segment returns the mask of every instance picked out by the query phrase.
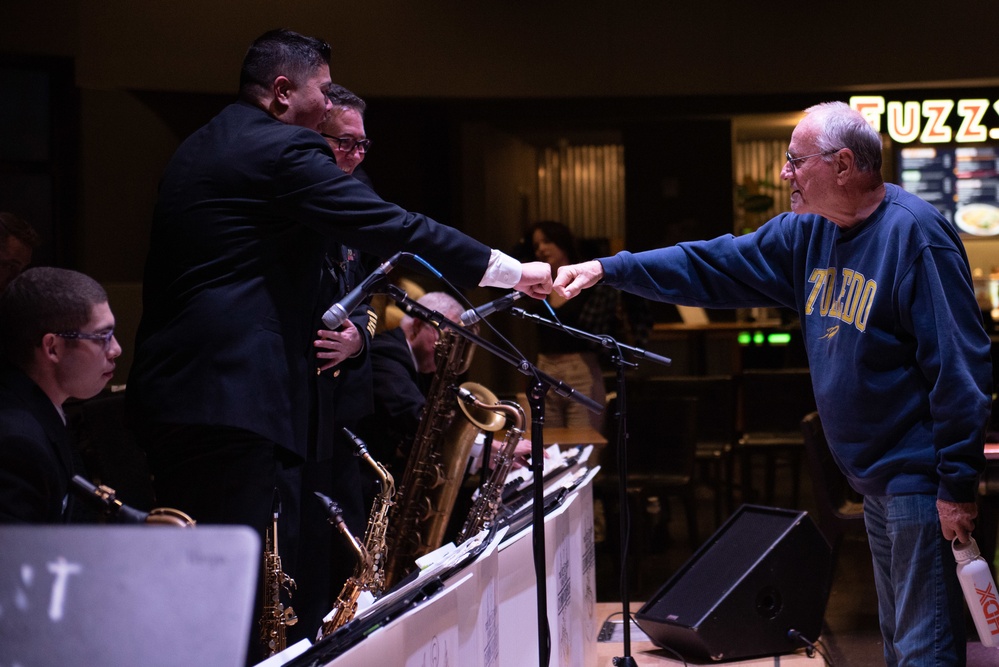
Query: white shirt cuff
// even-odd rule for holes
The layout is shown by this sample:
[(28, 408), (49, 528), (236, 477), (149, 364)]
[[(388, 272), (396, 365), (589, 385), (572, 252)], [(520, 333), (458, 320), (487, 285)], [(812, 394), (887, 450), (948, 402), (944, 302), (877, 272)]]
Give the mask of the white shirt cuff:
[(514, 288), (520, 280), (522, 273), (522, 266), (520, 262), (512, 257), (495, 249), (492, 249), (487, 268), (479, 284), (482, 287), (487, 287)]

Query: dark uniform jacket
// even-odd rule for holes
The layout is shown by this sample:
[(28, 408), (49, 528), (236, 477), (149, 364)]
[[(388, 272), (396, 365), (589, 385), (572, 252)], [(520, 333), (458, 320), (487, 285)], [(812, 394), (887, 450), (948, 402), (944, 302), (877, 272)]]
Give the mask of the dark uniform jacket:
[(480, 282), (491, 254), (488, 247), (455, 230), (381, 200), (371, 189), (337, 169), (332, 153), (318, 132), (280, 122), (261, 109), (241, 102), (232, 104), (181, 144), (164, 172), (154, 216), (144, 280), (143, 309), (128, 386), (130, 413), (146, 424), (220, 425), (244, 429), (266, 438), (304, 458), (308, 449), (309, 373), (314, 373), (315, 314), (329, 305), (320, 300), (320, 275), (330, 239), (384, 258), (402, 249), (417, 254), (461, 286)]

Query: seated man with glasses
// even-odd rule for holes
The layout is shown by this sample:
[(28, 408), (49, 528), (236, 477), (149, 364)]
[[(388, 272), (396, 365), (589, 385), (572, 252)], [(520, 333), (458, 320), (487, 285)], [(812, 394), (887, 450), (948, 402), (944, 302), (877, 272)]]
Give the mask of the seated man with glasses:
[(66, 523), (70, 518), (69, 487), (74, 471), (74, 456), (62, 406), (68, 398), (87, 399), (97, 395), (113, 377), (116, 359), (122, 350), (114, 336), (115, 321), (104, 289), (94, 280), (78, 272), (50, 267), (31, 268), (13, 280), (0, 297), (0, 430), (0, 523)]

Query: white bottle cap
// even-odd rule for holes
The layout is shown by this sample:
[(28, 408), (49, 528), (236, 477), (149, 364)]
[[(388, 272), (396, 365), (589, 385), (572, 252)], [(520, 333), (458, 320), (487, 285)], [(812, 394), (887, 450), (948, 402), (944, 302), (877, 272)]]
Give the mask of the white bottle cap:
[(970, 561), (980, 556), (980, 551), (976, 541), (972, 538), (966, 543), (962, 544), (955, 538), (952, 543), (952, 547), (955, 559), (958, 561)]

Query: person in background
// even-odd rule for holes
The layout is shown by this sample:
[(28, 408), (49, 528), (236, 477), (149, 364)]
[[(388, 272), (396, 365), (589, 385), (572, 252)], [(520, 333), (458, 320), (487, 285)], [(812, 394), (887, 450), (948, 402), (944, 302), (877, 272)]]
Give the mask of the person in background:
[(114, 336), (115, 321), (104, 289), (94, 280), (76, 271), (40, 266), (22, 272), (0, 295), (0, 344), (3, 354), (0, 363), (0, 523), (64, 523), (70, 520), (70, 480), (79, 470), (62, 406), (69, 398), (88, 399), (98, 394), (113, 377), (115, 360), (123, 352)]
[[(405, 448), (411, 445), (417, 430), (432, 378), (436, 371), (435, 346), (439, 337), (438, 329), (428, 323), (409, 315), (404, 315), (398, 327), (377, 334), (372, 341), (371, 354), (374, 410), (359, 426), (359, 434), (365, 441), (372, 456), (384, 465), (394, 474), (400, 474), (405, 463)], [(418, 299), (418, 303), (456, 322), (464, 309), (454, 298), (444, 292), (429, 292)]]
[[(557, 294), (549, 294), (548, 301), (563, 325), (597, 335), (622, 336), (621, 322), (632, 324), (632, 340), (621, 342), (644, 345), (650, 326), (648, 313), (642, 302), (626, 309), (618, 291), (604, 286), (598, 286), (586, 292), (581, 299), (570, 301)], [(567, 383), (577, 391), (600, 403), (605, 403), (606, 394), (598, 347), (591, 342), (570, 336), (555, 329), (538, 326), (538, 368), (552, 376)], [(580, 261), (579, 251), (575, 237), (566, 225), (555, 221), (539, 221), (529, 228), (527, 237), (530, 241), (535, 258), (548, 264), (554, 277), (559, 268)], [(591, 427), (602, 433), (606, 415), (593, 413), (577, 403), (549, 392), (545, 404), (545, 425), (552, 427)], [(551, 317), (546, 311), (535, 308), (543, 316)]]
[(366, 135), (364, 123), (365, 101), (354, 93), (341, 85), (333, 84), (327, 93), (332, 105), (332, 109), (319, 127), (319, 131), (333, 152), (337, 165), (344, 173), (352, 175), (368, 185), (372, 185), (366, 175), (358, 168), (365, 158), (371, 142)]
[(30, 224), (12, 213), (6, 212), (0, 212), (0, 292), (2, 292), (10, 282), (30, 265), (34, 251), (40, 244), (40, 237)]
[[(410, 448), (418, 430), (427, 395), (437, 369), (436, 358), (436, 345), (439, 338), (439, 330), (431, 324), (410, 315), (404, 315), (398, 327), (377, 334), (372, 341), (371, 353), (373, 390), (375, 410), (359, 424), (359, 434), (368, 446), (371, 455), (394, 475), (400, 475), (404, 472)], [(418, 303), (452, 321), (458, 321), (464, 309), (458, 301), (444, 292), (430, 292), (417, 299)], [(515, 455), (521, 457), (530, 453), (530, 441), (525, 439), (518, 444)], [(366, 494), (369, 505), (373, 494), (370, 487)], [(457, 418), (464, 418), (459, 412)]]
[[(284, 29), (269, 31), (254, 41), (243, 59), (238, 99), (181, 144), (165, 168), (158, 191), (143, 282), (143, 306), (126, 396), (127, 412), (147, 455), (157, 503), (179, 509), (205, 524), (244, 524), (256, 529), (262, 541), (272, 522), (276, 482), (282, 470), (332, 455), (309, 437), (310, 412), (315, 405), (311, 377), (335, 364), (328, 350), (316, 351), (318, 315), (331, 305), (322, 300), (321, 283), (330, 239), (384, 258), (406, 249), (440, 267), (455, 284), (516, 288), (538, 298), (550, 291), (551, 277), (547, 265), (520, 263), (448, 226), (381, 200), (372, 190), (338, 168), (332, 151), (317, 129), (332, 109), (328, 43)], [(281, 541), (282, 556), (294, 563), (299, 545), (295, 539)], [(283, 514), (280, 521), (297, 527), (300, 517)]]
[(881, 178), (882, 139), (861, 115), (840, 101), (811, 106), (793, 131), (781, 177), (791, 185), (791, 212), (778, 215), (753, 233), (610, 257), (561, 268), (553, 289), (568, 300), (599, 281), (651, 299), (704, 307), (787, 307), (797, 310), (807, 351), (817, 406), (830, 448), (852, 487), (864, 496), (865, 519), (873, 560), (885, 661), (889, 666), (964, 665), (966, 650), (964, 605), (951, 550), (951, 540), (967, 541), (975, 525), (977, 480), (985, 465), (983, 446), (991, 399), (990, 341), (982, 322), (963, 245), (953, 226), (931, 205)]

